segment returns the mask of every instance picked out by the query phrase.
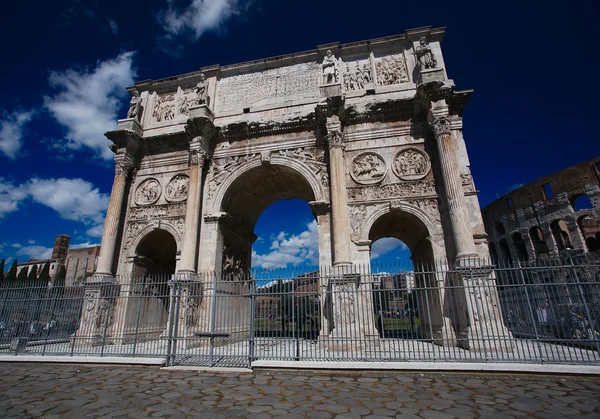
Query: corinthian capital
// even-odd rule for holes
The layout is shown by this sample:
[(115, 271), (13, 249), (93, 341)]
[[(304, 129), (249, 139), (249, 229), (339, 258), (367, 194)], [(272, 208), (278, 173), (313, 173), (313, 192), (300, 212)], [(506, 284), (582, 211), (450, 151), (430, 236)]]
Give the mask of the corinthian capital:
[(343, 133), (340, 131), (330, 131), (327, 135), (327, 141), (330, 149), (333, 148), (340, 147), (338, 148), (343, 148), (344, 144), (343, 143)]
[(434, 133), (436, 137), (447, 135), (451, 135), (451, 121), (447, 118), (441, 117), (433, 120), (430, 124), (430, 126)]
[(120, 176), (127, 177), (134, 167), (134, 163), (132, 158), (126, 153), (120, 153), (115, 155), (115, 176)]
[(191, 149), (190, 150), (190, 164), (192, 165), (196, 165), (203, 166), (205, 161), (209, 158), (209, 156), (207, 152), (201, 148), (193, 148)]

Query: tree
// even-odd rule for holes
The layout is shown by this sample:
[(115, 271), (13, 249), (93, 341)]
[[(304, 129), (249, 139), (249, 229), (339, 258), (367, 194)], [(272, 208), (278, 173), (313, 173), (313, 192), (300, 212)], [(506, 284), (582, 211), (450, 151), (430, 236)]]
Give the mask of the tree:
[(17, 267), (18, 263), (17, 259), (15, 259), (12, 264), (5, 278), (7, 282), (12, 282), (16, 280), (17, 278)]
[(24, 283), (27, 281), (28, 270), (27, 267), (23, 267), (19, 272), (17, 276), (17, 281)]
[(49, 274), (50, 267), (50, 263), (48, 260), (43, 267), (38, 278), (39, 283), (44, 285), (44, 286), (48, 284), (50, 280), (50, 272)]
[(5, 259), (2, 259), (0, 262), (0, 284), (3, 283), (4, 279), (4, 275)]
[(31, 286), (34, 286), (36, 281), (37, 281), (37, 265), (33, 265), (29, 272), (29, 274), (27, 278), (28, 282)]
[(54, 286), (59, 287), (63, 287), (65, 286), (66, 272), (66, 268), (64, 264), (61, 264), (57, 275), (54, 282)]

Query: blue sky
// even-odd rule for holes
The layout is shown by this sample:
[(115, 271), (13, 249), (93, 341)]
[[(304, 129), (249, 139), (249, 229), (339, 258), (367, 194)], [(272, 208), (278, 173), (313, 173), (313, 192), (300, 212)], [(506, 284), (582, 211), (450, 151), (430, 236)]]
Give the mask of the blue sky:
[[(57, 233), (70, 234), (74, 246), (99, 244), (113, 176), (113, 165), (104, 132), (115, 128), (117, 119), (125, 117), (128, 101), (124, 88), (136, 80), (157, 79), (196, 70), (204, 65), (233, 63), (305, 50), (333, 41), (350, 42), (400, 33), (408, 29), (427, 25), (448, 27), (442, 47), (447, 68), (458, 89), (476, 89), (464, 115), (464, 133), (482, 206), (510, 189), (599, 154), (594, 86), (597, 71), (600, 7), (597, 1), (562, 2), (518, 1), (343, 2), (254, 0), (153, 0), (143, 1), (66, 0), (3, 3), (0, 26), (4, 60), (0, 70), (4, 83), (0, 93), (0, 257), (27, 259), (46, 257)], [(255, 262), (271, 268), (285, 263), (316, 263), (313, 219), (304, 202), (285, 201), (267, 209), (256, 226)], [(377, 245), (378, 260), (393, 260), (407, 254), (390, 240)]]

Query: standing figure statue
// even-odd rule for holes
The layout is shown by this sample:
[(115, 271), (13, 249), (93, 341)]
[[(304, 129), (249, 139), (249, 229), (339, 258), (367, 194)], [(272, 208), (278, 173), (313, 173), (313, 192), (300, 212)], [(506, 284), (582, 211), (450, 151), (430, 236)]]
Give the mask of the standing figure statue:
[(362, 71), (364, 82), (365, 84), (370, 83), (374, 80), (372, 80), (371, 72), (370, 63), (366, 63), (363, 65), (363, 69)]
[(196, 100), (198, 105), (205, 104), (209, 106), (210, 102), (210, 98), (208, 94), (209, 83), (204, 74), (205, 73), (201, 73), (200, 77), (200, 81), (198, 83), (196, 87), (196, 92), (197, 96)]
[(322, 64), (323, 74), (323, 84), (339, 83), (339, 73), (338, 68), (337, 61), (335, 57), (330, 50), (328, 50)]
[(416, 48), (416, 53), (420, 68), (422, 70), (430, 68), (434, 68), (437, 66), (437, 62), (433, 53), (431, 49), (428, 44), (426, 37), (421, 37), (419, 43), (420, 41), (420, 45)]
[(137, 91), (133, 91), (132, 93), (132, 97), (127, 115), (127, 118), (137, 119), (139, 120), (140, 111), (141, 103), (141, 99), (138, 92)]

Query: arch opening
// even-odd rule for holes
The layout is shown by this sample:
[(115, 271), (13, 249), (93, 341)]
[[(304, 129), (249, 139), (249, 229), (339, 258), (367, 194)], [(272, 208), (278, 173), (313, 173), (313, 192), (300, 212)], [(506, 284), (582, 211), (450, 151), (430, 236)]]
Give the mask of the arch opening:
[(529, 231), (532, 242), (536, 255), (549, 254), (549, 249), (546, 243), (543, 232), (540, 227), (534, 226)]
[(564, 220), (556, 220), (551, 223), (551, 230), (558, 249), (559, 250), (565, 250), (573, 248), (567, 226)]
[(515, 248), (516, 256), (519, 261), (526, 261), (529, 257), (525, 243), (525, 242), (520, 232), (516, 232), (512, 234), (512, 238)]
[[(379, 216), (372, 225), (368, 236), (371, 241), (371, 260), (377, 261), (373, 251), (381, 251), (376, 244), (383, 242), (383, 246), (396, 246), (396, 253), (411, 254), (411, 263), (399, 263), (395, 260), (390, 263), (377, 266), (373, 269), (376, 280), (373, 295), (373, 302), (380, 338), (403, 338), (430, 337), (441, 329), (443, 323), (441, 295), (437, 287), (434, 254), (428, 228), (416, 215), (402, 211), (392, 211)], [(398, 246), (398, 241), (404, 245)]]
[(128, 329), (136, 329), (138, 334), (155, 337), (160, 335), (164, 330), (167, 324), (170, 299), (169, 282), (176, 269), (177, 244), (175, 238), (167, 231), (160, 229), (156, 229), (144, 236), (136, 247), (132, 283), (132, 297), (127, 302), (136, 313), (136, 316), (127, 316), (126, 325)]
[[(252, 252), (253, 244), (258, 237), (255, 230), (258, 219), (271, 205), (283, 200), (292, 200), (295, 206), (299, 205), (303, 206), (304, 211), (299, 211), (299, 215), (290, 218), (297, 220), (296, 225), (306, 220), (306, 214), (311, 214), (307, 203), (315, 200), (315, 193), (309, 182), (302, 173), (290, 167), (277, 164), (263, 164), (256, 167), (252, 167), (234, 180), (225, 192), (220, 207), (220, 211), (225, 212), (235, 220), (238, 225), (233, 228), (221, 228), (220, 232), (222, 239), (223, 253), (222, 270), (225, 278), (233, 279), (242, 277), (248, 274), (252, 268)], [(272, 263), (268, 268), (282, 267)], [(282, 214), (274, 214), (275, 218)], [(280, 217), (285, 218), (289, 221), (290, 217)]]
[(579, 195), (575, 195), (571, 200), (571, 206), (573, 207), (574, 211), (579, 211), (587, 209), (591, 209), (594, 207), (593, 206), (590, 199), (587, 195), (583, 194)]

